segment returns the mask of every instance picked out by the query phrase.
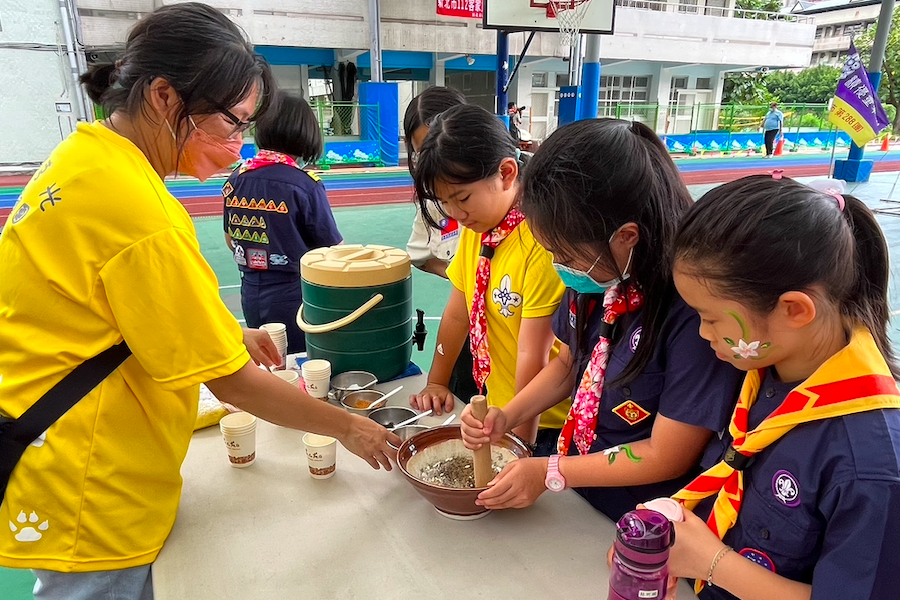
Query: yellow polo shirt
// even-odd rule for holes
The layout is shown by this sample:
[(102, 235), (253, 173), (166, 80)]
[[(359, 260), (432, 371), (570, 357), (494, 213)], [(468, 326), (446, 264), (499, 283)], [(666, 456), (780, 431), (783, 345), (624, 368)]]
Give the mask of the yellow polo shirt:
[(147, 564), (155, 559), (174, 523), (182, 484), (180, 470), (196, 418), (200, 383), (234, 373), (249, 360), (240, 327), (219, 298), (217, 279), (201, 254), (192, 222), (182, 205), (171, 195), (137, 146), (98, 123), (83, 124), (56, 148), (25, 188), (0, 238), (0, 413), (16, 418), (77, 365), (125, 338), (134, 355), (47, 431), (44, 439), (28, 448), (15, 470), (0, 509), (0, 566), (78, 572), (118, 569)]
[[(535, 240), (527, 224), (523, 222), (498, 246), (491, 261), (490, 279), (486, 299), (487, 334), (491, 363), (491, 372), (486, 381), (488, 403), (493, 406), (503, 407), (514, 397), (519, 332), (522, 319), (552, 316), (560, 303), (565, 288), (552, 265), (551, 255)], [(465, 293), (467, 305), (470, 311), (475, 287), (475, 278), (481, 247), (481, 234), (463, 227), (458, 251), (447, 270), (448, 277), (455, 287)], [(542, 413), (540, 423), (541, 428), (562, 428), (572, 402), (567, 400)], [(558, 355), (560, 343), (557, 339), (551, 349), (550, 360)]]

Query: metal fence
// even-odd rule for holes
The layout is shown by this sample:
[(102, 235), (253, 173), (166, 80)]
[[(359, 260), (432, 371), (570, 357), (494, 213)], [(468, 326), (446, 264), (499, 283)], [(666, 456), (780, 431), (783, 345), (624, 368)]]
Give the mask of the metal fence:
[(734, 7), (704, 5), (698, 0), (682, 0), (678, 2), (668, 2), (657, 0), (616, 0), (616, 6), (657, 12), (661, 12), (735, 18), (804, 23), (814, 23), (813, 18), (809, 16), (784, 13), (743, 9)]

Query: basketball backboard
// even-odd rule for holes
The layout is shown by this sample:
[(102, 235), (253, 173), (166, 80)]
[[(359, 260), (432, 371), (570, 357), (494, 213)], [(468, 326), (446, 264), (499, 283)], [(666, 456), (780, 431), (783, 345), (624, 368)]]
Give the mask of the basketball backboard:
[[(536, 31), (559, 32), (559, 24), (553, 13), (550, 0), (484, 0), (483, 27), (487, 29), (498, 29), (508, 31)], [(580, 27), (580, 33), (613, 34), (615, 0), (590, 0), (584, 8), (584, 15)]]

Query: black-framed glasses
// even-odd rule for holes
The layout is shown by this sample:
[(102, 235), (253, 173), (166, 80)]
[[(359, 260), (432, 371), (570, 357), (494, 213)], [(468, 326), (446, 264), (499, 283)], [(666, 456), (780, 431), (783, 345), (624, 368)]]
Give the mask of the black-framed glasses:
[(251, 121), (243, 121), (241, 120), (227, 109), (222, 107), (217, 107), (217, 110), (229, 120), (234, 126), (234, 128), (227, 138), (233, 137), (239, 133), (241, 134), (249, 128), (251, 124)]

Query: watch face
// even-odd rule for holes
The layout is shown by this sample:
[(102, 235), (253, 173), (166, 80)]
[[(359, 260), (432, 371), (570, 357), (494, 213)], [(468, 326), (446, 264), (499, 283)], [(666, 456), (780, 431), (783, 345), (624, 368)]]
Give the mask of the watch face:
[(547, 479), (547, 486), (551, 491), (558, 492), (564, 490), (565, 484), (560, 479), (553, 477)]

